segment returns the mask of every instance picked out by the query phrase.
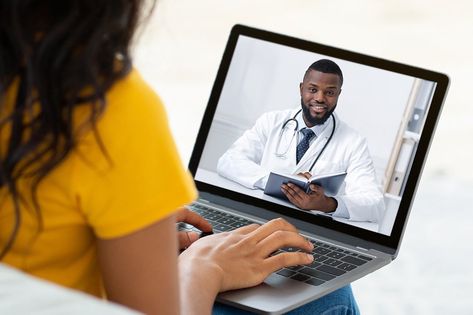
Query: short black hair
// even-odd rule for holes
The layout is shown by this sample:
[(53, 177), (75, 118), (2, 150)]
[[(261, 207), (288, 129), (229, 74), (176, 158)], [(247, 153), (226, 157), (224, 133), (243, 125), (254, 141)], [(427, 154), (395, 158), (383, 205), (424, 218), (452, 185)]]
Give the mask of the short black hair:
[(340, 86), (344, 85), (343, 84), (343, 75), (341, 70), (339, 66), (334, 62), (328, 59), (321, 59), (317, 61), (316, 61), (309, 66), (305, 73), (304, 78), (306, 77), (308, 73), (312, 70), (318, 71), (324, 73), (329, 73), (338, 75), (340, 79)]

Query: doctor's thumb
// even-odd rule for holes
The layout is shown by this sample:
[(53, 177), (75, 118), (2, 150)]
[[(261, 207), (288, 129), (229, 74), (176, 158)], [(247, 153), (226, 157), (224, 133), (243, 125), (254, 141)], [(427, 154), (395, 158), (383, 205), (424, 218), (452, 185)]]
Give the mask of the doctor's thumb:
[(318, 192), (319, 190), (319, 186), (318, 186), (314, 184), (310, 184), (309, 187), (312, 192)]

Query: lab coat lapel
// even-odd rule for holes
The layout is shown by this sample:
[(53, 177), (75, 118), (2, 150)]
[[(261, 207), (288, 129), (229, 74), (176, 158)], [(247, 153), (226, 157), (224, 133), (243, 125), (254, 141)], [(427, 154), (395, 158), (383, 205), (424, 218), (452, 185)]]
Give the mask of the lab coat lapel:
[[(291, 170), (295, 170), (293, 169), (297, 168), (296, 161), (296, 155), (297, 147), (299, 139), (299, 136), (297, 135), (296, 139), (297, 140), (292, 142), (288, 153), (288, 159), (289, 157), (290, 161), (288, 161)], [(295, 111), (294, 110), (292, 118), (297, 113), (299, 109)], [(293, 172), (289, 173), (292, 174), (292, 173)]]
[[(273, 128), (273, 133), (270, 139), (270, 146), (266, 149), (263, 158), (262, 165), (271, 171), (286, 173), (290, 174), (289, 172), (293, 170), (296, 166), (296, 160), (297, 134), (294, 140), (290, 142), (287, 152), (283, 157), (277, 157), (275, 153), (277, 150), (278, 144), (278, 140), (281, 136), (280, 131), (284, 122), (285, 122), (289, 119), (292, 119), (299, 109), (294, 109), (290, 114), (290, 116), (285, 116), (280, 118), (281, 122), (277, 127), (278, 128)], [(280, 143), (280, 151), (284, 151), (285, 143)]]

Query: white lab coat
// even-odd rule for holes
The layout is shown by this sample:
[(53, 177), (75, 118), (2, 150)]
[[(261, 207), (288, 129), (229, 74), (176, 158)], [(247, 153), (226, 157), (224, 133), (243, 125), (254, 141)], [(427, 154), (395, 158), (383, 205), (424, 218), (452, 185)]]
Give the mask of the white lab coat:
[[(308, 171), (315, 158), (329, 138), (333, 128), (332, 118), (327, 120), (329, 124), (324, 130), (313, 142), (298, 164), (296, 165), (296, 153), (297, 141), (293, 140), (288, 147), (293, 132), (287, 132), (281, 141), (279, 153), (289, 148), (285, 158), (278, 157), (275, 153), (282, 126), (287, 120), (293, 118), (298, 109), (268, 112), (262, 115), (251, 129), (247, 130), (222, 156), (218, 161), (217, 172), (222, 176), (239, 183), (251, 189), (262, 188), (270, 171), (294, 174)], [(385, 209), (382, 193), (376, 179), (373, 163), (368, 150), (366, 140), (354, 130), (336, 117), (336, 128), (332, 139), (312, 170), (311, 175), (343, 171), (347, 172), (344, 184), (336, 197), (338, 203), (342, 202), (348, 211), (348, 218), (355, 221), (363, 221), (378, 222), (383, 217)], [(256, 187), (255, 183), (262, 183), (262, 187)], [(336, 210), (334, 216), (338, 215)]]

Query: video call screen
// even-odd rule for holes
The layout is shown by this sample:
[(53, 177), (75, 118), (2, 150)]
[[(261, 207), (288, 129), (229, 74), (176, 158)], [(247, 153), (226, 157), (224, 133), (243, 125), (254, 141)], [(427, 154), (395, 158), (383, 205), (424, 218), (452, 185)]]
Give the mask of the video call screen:
[[(436, 86), (433, 82), (402, 74), (245, 36), (240, 36), (235, 48), (195, 176), (198, 181), (288, 207), (287, 211), (299, 211), (329, 217), (333, 220), (390, 236), (434, 91)], [(336, 193), (331, 195), (324, 190), (326, 198), (334, 198), (337, 202), (337, 210), (328, 212), (312, 209), (304, 209), (287, 199), (265, 193), (270, 173), (295, 176), (306, 169), (297, 167), (296, 156), (297, 145), (301, 142), (301, 132), (295, 132), (292, 121), (283, 128), (284, 123), (292, 118), (299, 119), (299, 126), (304, 128), (303, 111), (297, 113), (304, 105), (300, 85), (309, 66), (320, 59), (327, 59), (337, 64), (343, 74), (343, 81), (333, 114), (336, 124), (334, 129), (331, 116), (317, 128), (319, 133), (309, 146), (318, 145), (318, 149), (310, 153), (310, 147), (303, 158), (308, 166), (317, 158), (317, 153), (327, 144), (310, 173), (313, 177), (342, 173), (346, 173)], [(268, 174), (261, 180), (262, 173)], [(325, 104), (321, 99), (320, 108)]]

